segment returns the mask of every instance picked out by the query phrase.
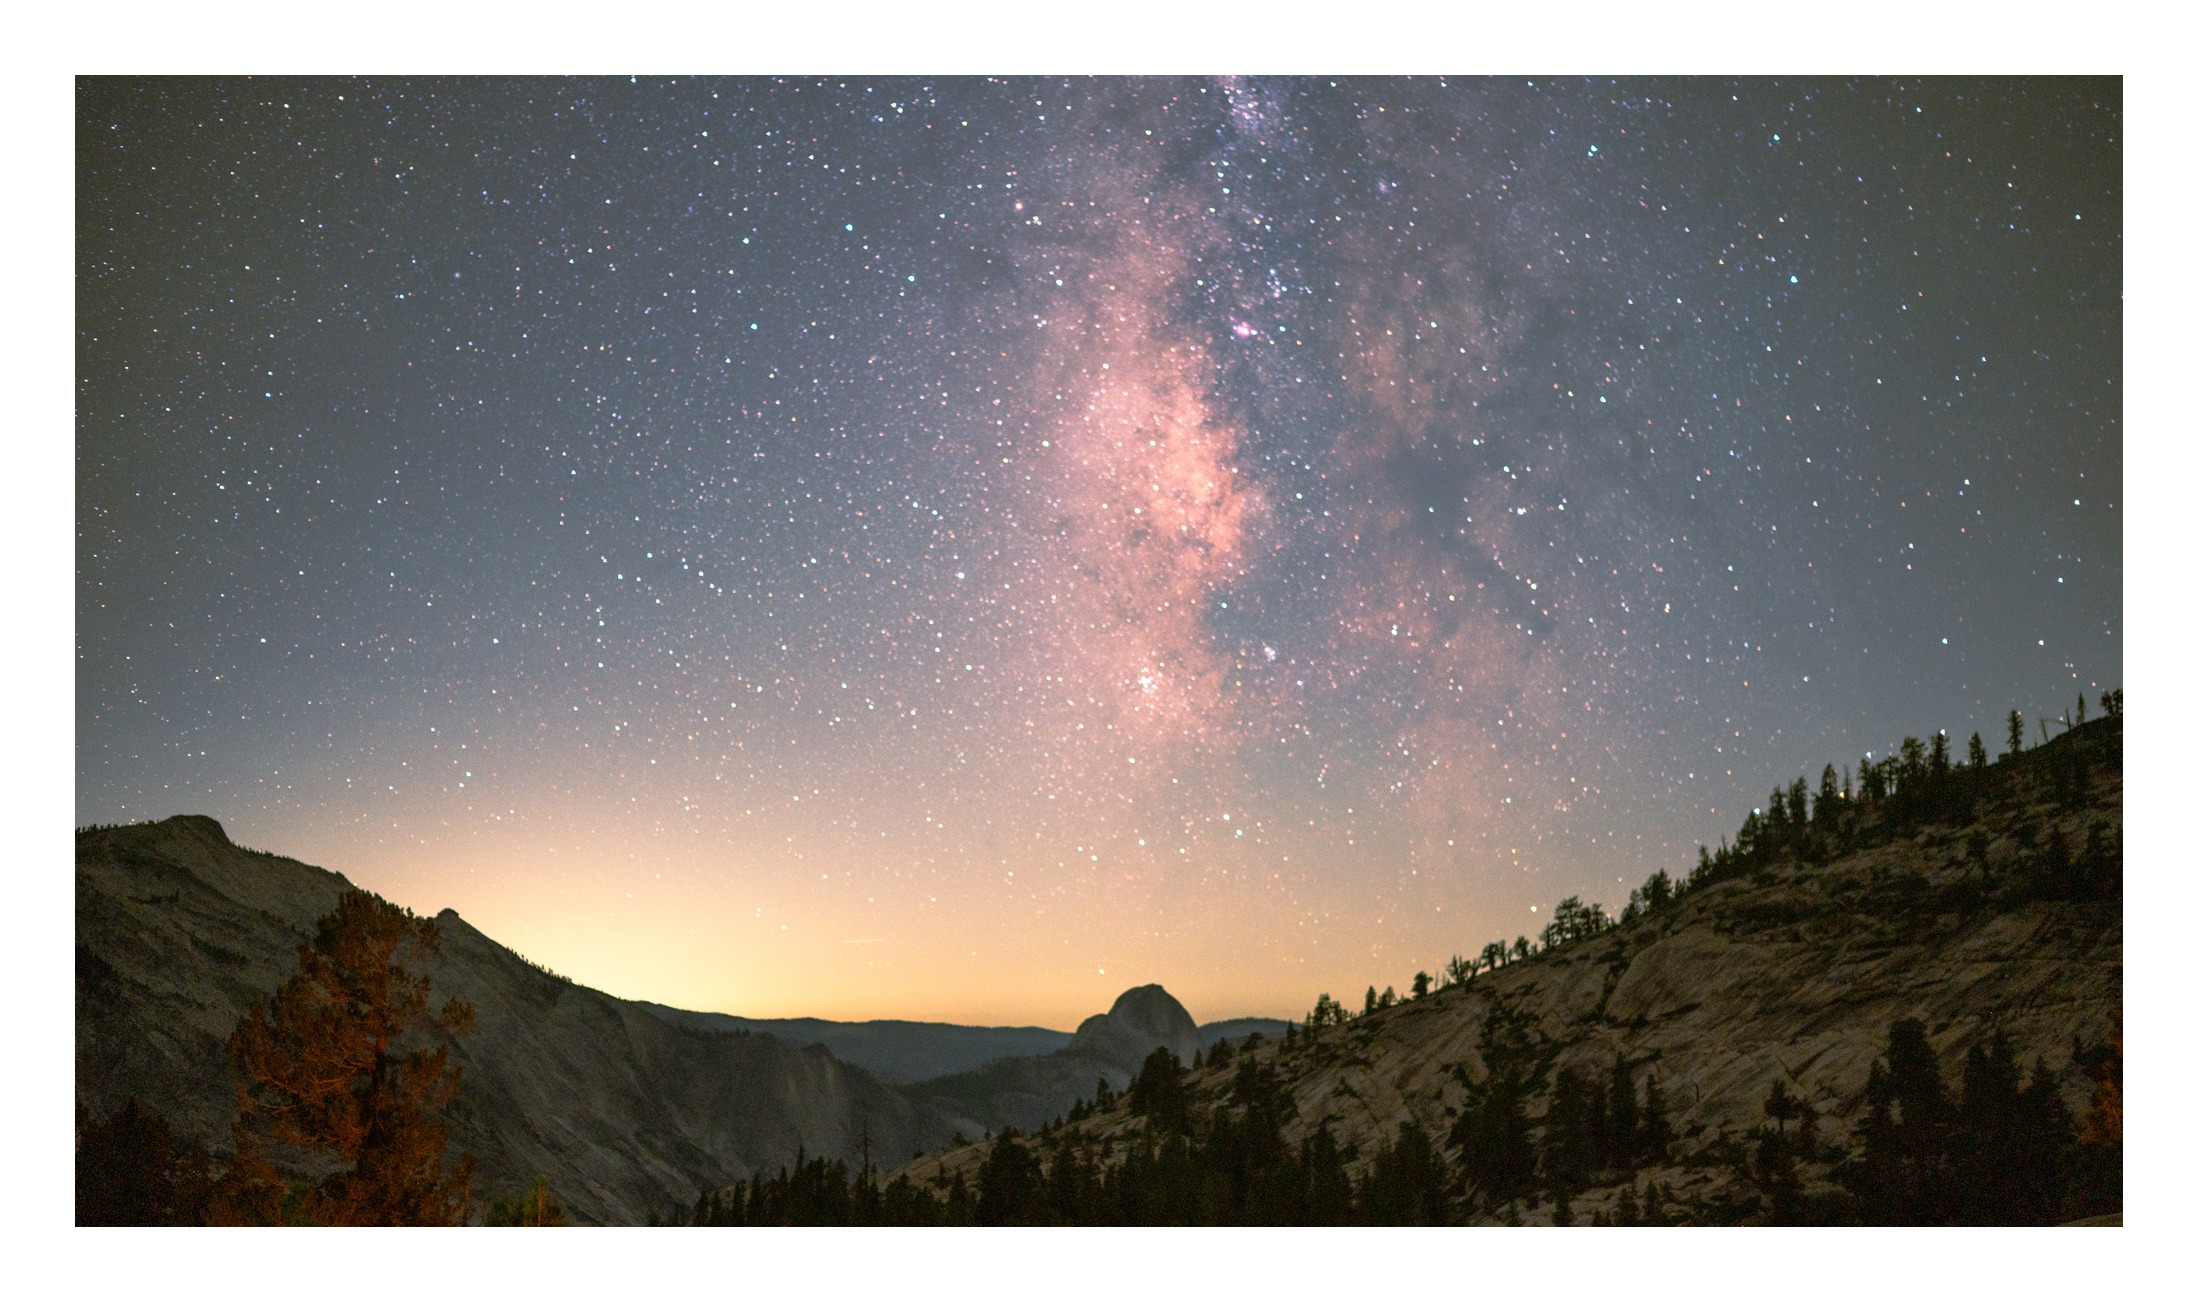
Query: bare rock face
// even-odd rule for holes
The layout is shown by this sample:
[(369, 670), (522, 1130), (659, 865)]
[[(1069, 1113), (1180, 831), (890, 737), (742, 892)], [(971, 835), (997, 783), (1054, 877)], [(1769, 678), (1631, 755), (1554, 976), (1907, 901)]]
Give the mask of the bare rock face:
[(1082, 1023), (1065, 1051), (1100, 1060), (1134, 1074), (1154, 1048), (1168, 1047), (1186, 1066), (1203, 1047), (1197, 1025), (1185, 1008), (1158, 983), (1125, 990), (1106, 1013), (1093, 1015)]
[[(577, 1220), (635, 1224), (709, 1189), (792, 1164), (798, 1152), (887, 1166), (947, 1140), (956, 1121), (816, 1047), (796, 1047), (767, 1035), (684, 1026), (641, 1004), (613, 998), (541, 970), (447, 911), (437, 918), (441, 954), (426, 967), (436, 1000), (455, 995), (475, 1006), (476, 1026), (453, 1047), (464, 1077), (448, 1112), (452, 1146), (478, 1158), (477, 1201), (515, 1191), (543, 1174)], [(335, 873), (233, 845), (212, 818), (189, 816), (78, 836), (76, 1098), (95, 1115), (109, 1115), (131, 1096), (165, 1115), (182, 1134), (224, 1152), (235, 1107), (224, 1042), (252, 1001), (266, 998), (293, 969), (296, 949), (351, 884)]]

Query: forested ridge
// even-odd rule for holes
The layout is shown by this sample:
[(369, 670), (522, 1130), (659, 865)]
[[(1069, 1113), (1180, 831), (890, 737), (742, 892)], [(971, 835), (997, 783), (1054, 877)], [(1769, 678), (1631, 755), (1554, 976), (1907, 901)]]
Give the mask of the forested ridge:
[[(689, 1224), (1418, 1224), (1474, 1221), (1584, 1223), (2054, 1223), (2120, 1211), (2120, 696), (2113, 693), (2095, 720), (2080, 701), (2047, 743), (2027, 746), (2022, 716), (2010, 715), (2004, 753), (1993, 761), (1978, 735), (1957, 755), (1943, 734), (1781, 787), (1687, 873), (1656, 872), (1615, 915), (1572, 897), (1558, 903), (1540, 937), (1495, 942), (1408, 982), (1409, 996), (1369, 986), (1356, 1012), (1326, 993), (1278, 1039), (1226, 1043), (1187, 1066), (1157, 1050), (1122, 1097), (1104, 1089), (1034, 1135), (1006, 1133), (888, 1174), (818, 1160), (665, 1210), (666, 1222)], [(1678, 1126), (1672, 1103), (1680, 1052), (1582, 1054), (1579, 1028), (1556, 1024), (1507, 980), (1590, 953), (1607, 970), (1694, 929), (1806, 949), (1812, 935), (1929, 955), (2003, 923), (2055, 936), (2079, 968), (2092, 956), (2112, 1012), (2060, 1042), (2019, 1043), (1980, 994), (1966, 1051), (1943, 1063), (1918, 1017), (1891, 1016), (1870, 1030), (1866, 1075), (1831, 1095), (1776, 1074), (1749, 1102), (1743, 1124)], [(1408, 1114), (1354, 1142), (1299, 1101), (1313, 1077), (1368, 1064), (1385, 1021), (1475, 1000), (1471, 1051), (1443, 1064), (1442, 1125)], [(1609, 975), (1591, 1028), (1608, 1040), (1638, 1027), (1611, 1023)], [(1921, 971), (1913, 979), (1943, 986), (1945, 972)]]

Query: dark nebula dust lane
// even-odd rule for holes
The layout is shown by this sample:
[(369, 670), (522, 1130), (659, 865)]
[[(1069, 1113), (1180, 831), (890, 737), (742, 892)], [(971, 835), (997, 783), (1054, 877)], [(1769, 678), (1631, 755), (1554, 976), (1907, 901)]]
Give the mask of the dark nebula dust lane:
[(77, 121), (77, 821), (213, 813), (238, 840), (323, 864), (422, 911), (449, 906), (536, 959), (614, 993), (757, 1015), (903, 1016), (1069, 1025), (1130, 983), (1162, 980), (1201, 1017), (1299, 1013), (1318, 992), (1408, 981), (1576, 893), (1617, 906), (1645, 873), (1691, 863), (1772, 786), (1937, 729), (2000, 743), (2008, 709), (2054, 715), (2121, 677), (2121, 98), (2110, 81), (856, 80), (82, 80)]

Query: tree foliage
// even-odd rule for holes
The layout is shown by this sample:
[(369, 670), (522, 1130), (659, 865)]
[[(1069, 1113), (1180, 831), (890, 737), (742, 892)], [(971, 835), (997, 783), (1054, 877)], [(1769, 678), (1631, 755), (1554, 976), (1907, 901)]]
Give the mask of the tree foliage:
[[(224, 1218), (261, 1222), (297, 1218), (320, 1224), (456, 1224), (468, 1218), (474, 1161), (468, 1154), (446, 1169), (447, 1130), (437, 1111), (455, 1097), (460, 1071), (449, 1063), (449, 1039), (471, 1027), (472, 1009), (454, 998), (430, 1012), (430, 978), (413, 970), (437, 949), (435, 924), (365, 892), (351, 891), (317, 924), (315, 937), (298, 949), (296, 971), (267, 1002), (253, 1005), (227, 1042), (240, 1114), (234, 1128), (237, 1151), (217, 1200)], [(336, 1168), (310, 1184), (289, 1191), (275, 1175), (267, 1155), (270, 1144), (300, 1151), (307, 1162)]]

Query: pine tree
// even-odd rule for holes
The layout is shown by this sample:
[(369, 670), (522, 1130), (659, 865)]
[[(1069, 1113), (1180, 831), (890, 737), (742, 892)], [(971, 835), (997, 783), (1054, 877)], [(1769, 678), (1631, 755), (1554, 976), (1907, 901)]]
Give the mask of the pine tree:
[(1415, 1122), (1405, 1121), (1394, 1142), (1383, 1142), (1360, 1193), (1360, 1219), (1368, 1225), (1435, 1225), (1445, 1221), (1447, 1176), (1442, 1161), (1424, 1132)]
[(1581, 1070), (1570, 1065), (1559, 1068), (1552, 1087), (1541, 1154), (1542, 1178), (1559, 1189), (1584, 1188), (1599, 1166), (1601, 1130), (1592, 1085)]
[(2011, 709), (2007, 717), (2007, 755), (2020, 754), (2023, 747), (2024, 724), (2021, 712), (2017, 709)]
[(1794, 1135), (1788, 1132), (1788, 1122), (1795, 1120), (1806, 1107), (1789, 1092), (1783, 1078), (1774, 1078), (1763, 1108), (1768, 1123), (1758, 1129), (1758, 1145), (1750, 1174), (1770, 1202), (1770, 1224), (1791, 1225), (1800, 1223), (1800, 1181), (1796, 1166), (1797, 1146)]
[(1989, 762), (1987, 751), (1979, 733), (1973, 732), (1968, 745), (1968, 767), (1974, 771), (1981, 771)]
[(1603, 1149), (1607, 1164), (1621, 1170), (1632, 1171), (1639, 1146), (1640, 1117), (1631, 1065), (1621, 1053), (1614, 1063), (1608, 1084), (1606, 1130)]
[(471, 1027), (472, 1008), (457, 999), (446, 1000), (439, 1012), (429, 1012), (429, 979), (406, 968), (431, 956), (438, 945), (434, 922), (355, 889), (340, 898), (336, 909), (319, 920), (313, 940), (297, 950), (297, 969), (266, 1004), (255, 1004), (227, 1042), (240, 1113), (235, 1125), (238, 1152), (217, 1201), (228, 1214), (268, 1220), (270, 1197), (278, 1187), (263, 1155), (266, 1141), (295, 1146), (338, 1168), (303, 1191), (297, 1210), (314, 1223), (400, 1225), (463, 1224), (470, 1208), (471, 1155), (445, 1170), (447, 1131), (437, 1112), (456, 1095), (460, 1071), (448, 1063), (449, 1039)]
[(1138, 1075), (1129, 1087), (1128, 1099), (1131, 1110), (1148, 1118), (1156, 1130), (1181, 1130), (1187, 1128), (1189, 1096), (1184, 1084), (1184, 1069), (1172, 1050), (1163, 1046), (1154, 1049), (1144, 1061)]
[(1666, 1155), (1672, 1134), (1666, 1114), (1661, 1088), (1655, 1076), (1647, 1076), (1644, 1083), (1637, 1153), (1641, 1159), (1660, 1160)]
[(1908, 1018), (1893, 1023), (1885, 1057), (1873, 1065), (1865, 1093), (1867, 1111), (1860, 1129), (1863, 1153), (1852, 1177), (1866, 1224), (1945, 1224), (1951, 1212), (1953, 1191), (1948, 1169), (1950, 1107), (1936, 1059), (1919, 1020)]
[[(999, 1134), (979, 1171), (974, 1212), (978, 1225), (1023, 1225), (1043, 1223), (1044, 1187), (1038, 1159), (1022, 1144), (1012, 1126)], [(794, 1223), (820, 1223), (815, 1221), (798, 1221)]]
[(1432, 979), (1428, 973), (1423, 970), (1415, 974), (1412, 984), (1412, 994), (1415, 999), (1425, 997), (1429, 992), (1432, 985)]
[(1492, 1209), (1527, 1193), (1535, 1175), (1536, 1156), (1524, 1114), (1532, 1047), (1527, 1021), (1516, 1011), (1500, 1004), (1490, 1009), (1480, 1028), (1479, 1053), (1486, 1069), (1477, 1080), (1454, 1068), (1468, 1095), (1447, 1139), (1458, 1158), (1461, 1175), (1481, 1197), (1484, 1207)]

